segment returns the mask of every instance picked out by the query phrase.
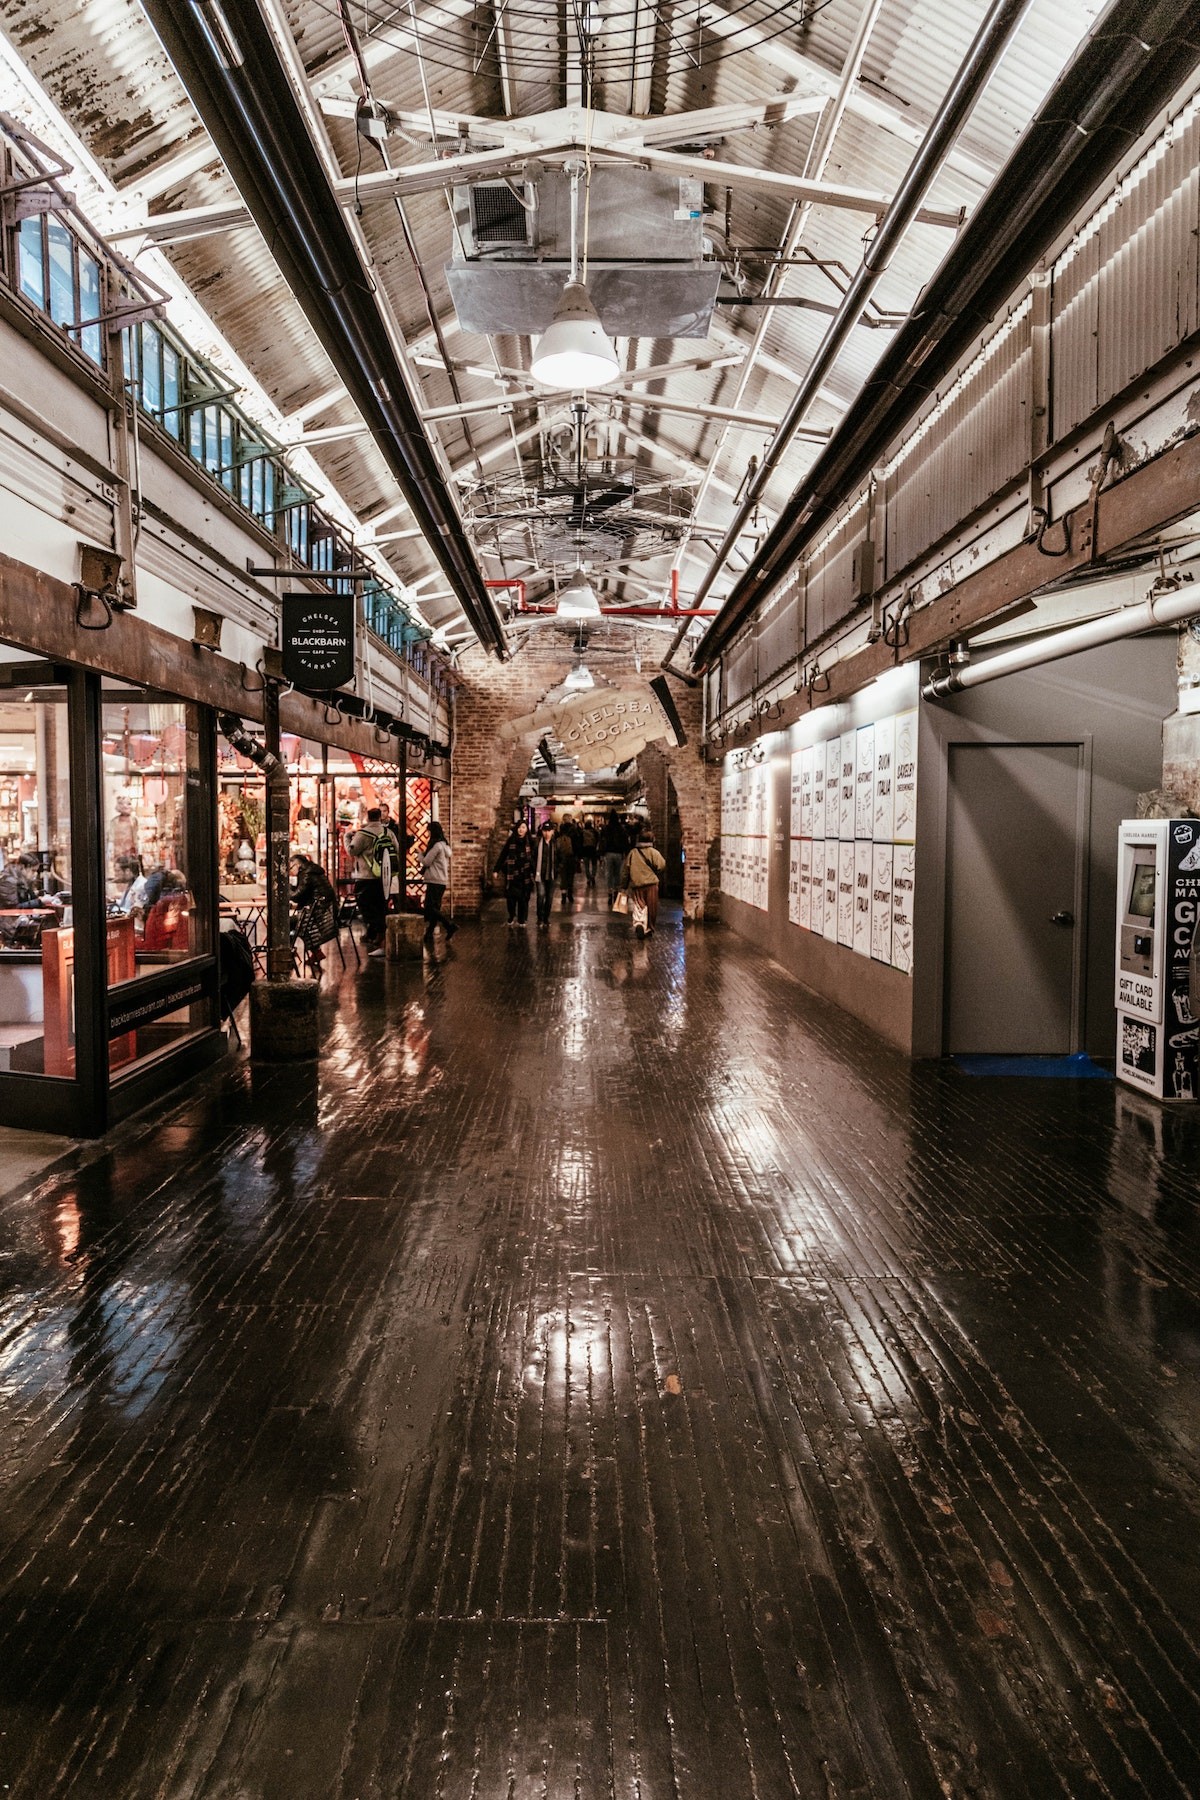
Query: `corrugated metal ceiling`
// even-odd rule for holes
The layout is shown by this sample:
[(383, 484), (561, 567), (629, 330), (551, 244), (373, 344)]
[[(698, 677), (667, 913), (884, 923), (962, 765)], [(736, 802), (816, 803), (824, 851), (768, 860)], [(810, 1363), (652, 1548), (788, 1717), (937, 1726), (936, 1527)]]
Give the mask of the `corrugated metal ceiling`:
[[(4, 27), (14, 45), (114, 181), (132, 191), (147, 182), (154, 212), (237, 200), (220, 164), (184, 153), (203, 141), (198, 120), (136, 0), (7, 0)], [(522, 119), (567, 104), (577, 79), (556, 6), (525, 0), (509, 20), (545, 41), (505, 70), (498, 57), (505, 13), (445, 0), (417, 9), (432, 34), (424, 70), (408, 39), (412, 14), (391, 0), (349, 0), (376, 96), (392, 110), (419, 116), (389, 142), (389, 157), (400, 165), (431, 158), (426, 107), (499, 119), (507, 95)], [(638, 17), (657, 32), (654, 62), (630, 70), (627, 44), (636, 0), (606, 5), (610, 37), (597, 54), (597, 95), (610, 111), (624, 113), (640, 96), (659, 114), (757, 103), (781, 92), (830, 92), (850, 49), (867, 0), (829, 0), (771, 41), (727, 52), (789, 17), (752, 0), (708, 8), (709, 29), (684, 44), (678, 15), (669, 31), (649, 4)], [(884, 193), (894, 192), (984, 10), (946, 0), (885, 0), (824, 173), (827, 180)], [(528, 367), (529, 339), (479, 339), (458, 329), (443, 271), (454, 241), (445, 193), (411, 195), (403, 205), (422, 268), (415, 267), (392, 202), (372, 199), (361, 215), (377, 280), (409, 344), (421, 354), (415, 370), (427, 409), (505, 397), (487, 369)], [(245, 228), (178, 244), (168, 252), (179, 271), (283, 413), (334, 386), (330, 367), (256, 231)], [(958, 158), (939, 175), (929, 204), (948, 210), (972, 205), (1100, 8), (1098, 0), (1031, 0), (1025, 20), (961, 139)], [(635, 451), (645, 479), (683, 476), (682, 458), (698, 478), (714, 454), (717, 479), (736, 489), (750, 457), (765, 449), (767, 431), (663, 410), (640, 410), (630, 420), (651, 446)], [(780, 306), (770, 310), (762, 364), (748, 378), (739, 409), (778, 417), (820, 340), (827, 320), (820, 311)], [(311, 81), (322, 95), (350, 98), (359, 92), (334, 0), (283, 0), (283, 12)], [(724, 181), (707, 187), (709, 238), (723, 255), (780, 244), (793, 214), (790, 195), (733, 184), (727, 245)], [(835, 304), (837, 268), (857, 268), (870, 216), (823, 206), (809, 211), (803, 245), (830, 269), (791, 271), (781, 292)], [(445, 456), (469, 487), (476, 455), (489, 477), (518, 473), (511, 437), (536, 423), (537, 413), (520, 404), (510, 416), (494, 410), (436, 426)], [(363, 434), (312, 450), (345, 499), (365, 519), (396, 505), (395, 488), (372, 440)], [(728, 131), (715, 152), (722, 161), (794, 176), (804, 175), (815, 123), (811, 114), (776, 126)], [(950, 242), (944, 227), (914, 226), (878, 289), (878, 307), (900, 313), (909, 307)], [(748, 343), (763, 317), (761, 309), (720, 305), (708, 343), (622, 344), (623, 366), (635, 369), (727, 350), (729, 333)], [(828, 428), (868, 374), (888, 338), (884, 329), (854, 331), (810, 420)], [(744, 372), (729, 368), (680, 371), (653, 389), (674, 404), (732, 406)], [(324, 120), (343, 175), (379, 168), (379, 155), (342, 116)], [(798, 443), (785, 458), (767, 501), (777, 511), (816, 451)], [(395, 567), (410, 582), (432, 572), (433, 560), (419, 539), (388, 547)], [(719, 524), (732, 512), (729, 493), (716, 488), (703, 501), (704, 519)], [(437, 368), (430, 304), (456, 372)], [(344, 401), (312, 421), (320, 427), (354, 421)], [(642, 575), (664, 585), (670, 557), (659, 554)], [(745, 260), (751, 292), (765, 279), (768, 263)], [(537, 475), (537, 435), (522, 446), (526, 473)], [(618, 413), (617, 402), (595, 398), (594, 423)], [(565, 401), (543, 403), (547, 424), (562, 422)]]

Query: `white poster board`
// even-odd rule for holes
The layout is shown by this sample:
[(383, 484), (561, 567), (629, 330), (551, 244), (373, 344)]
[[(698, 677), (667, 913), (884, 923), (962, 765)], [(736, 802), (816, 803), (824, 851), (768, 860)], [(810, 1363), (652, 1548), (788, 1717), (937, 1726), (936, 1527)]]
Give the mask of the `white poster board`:
[(813, 845), (810, 839), (800, 839), (796, 846), (799, 858), (799, 902), (796, 923), (806, 930), (811, 927), (812, 906), (812, 863)]
[(895, 793), (893, 828), (893, 841), (911, 843), (915, 841), (916, 829), (916, 796), (917, 774), (918, 717), (916, 710), (897, 715), (895, 725), (894, 789)]
[(839, 842), (838, 848), (837, 917), (837, 942), (847, 947), (853, 947), (854, 927), (855, 858), (855, 845), (852, 839)]
[(824, 864), (823, 887), (824, 921), (823, 935), (835, 944), (838, 940), (838, 868), (839, 842), (835, 837), (826, 839), (824, 846)]
[[(799, 828), (793, 821), (793, 831), (802, 838), (812, 838), (814, 834), (813, 807), (814, 803), (814, 765), (816, 750), (815, 746), (808, 746), (800, 752), (801, 766), (801, 803)], [(823, 781), (822, 783), (822, 806), (823, 804)]]
[(838, 830), (837, 834), (842, 841), (853, 841), (855, 833), (856, 732), (847, 732), (841, 737), (841, 769), (839, 801)]
[(872, 856), (874, 847), (871, 841), (859, 839), (854, 844), (854, 893), (853, 950), (864, 957), (869, 957), (871, 952), (872, 893)]
[(913, 965), (913, 901), (915, 881), (915, 846), (896, 844), (893, 856), (892, 966), (911, 976)]
[(893, 862), (893, 847), (891, 843), (877, 843), (872, 846), (871, 941), (871, 958), (889, 964), (892, 958)]
[(826, 745), (825, 817), (824, 835), (827, 840), (836, 840), (839, 836), (839, 814), (841, 771), (841, 737), (829, 739)]
[(875, 776), (874, 782), (872, 835), (876, 842), (891, 844), (894, 833), (894, 783), (895, 719), (891, 717), (876, 722), (874, 741)]
[(871, 839), (873, 835), (874, 788), (875, 776), (875, 725), (867, 725), (859, 728), (855, 734), (856, 757), (855, 762), (854, 835), (856, 839)]

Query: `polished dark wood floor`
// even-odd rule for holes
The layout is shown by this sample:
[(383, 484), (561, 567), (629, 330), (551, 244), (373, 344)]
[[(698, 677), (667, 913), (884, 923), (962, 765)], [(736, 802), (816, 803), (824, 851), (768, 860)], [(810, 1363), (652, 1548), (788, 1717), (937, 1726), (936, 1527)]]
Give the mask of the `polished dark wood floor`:
[(468, 926), (425, 972), (368, 962), (330, 994), (320, 1072), (230, 1066), (0, 1209), (0, 1794), (22, 1800), (377, 1800), (823, 1800), (1200, 1794), (1200, 1129), (1101, 1082), (978, 1082), (941, 1067), (911, 1068), (726, 932), (665, 926), (644, 946), (592, 909), (539, 932)]

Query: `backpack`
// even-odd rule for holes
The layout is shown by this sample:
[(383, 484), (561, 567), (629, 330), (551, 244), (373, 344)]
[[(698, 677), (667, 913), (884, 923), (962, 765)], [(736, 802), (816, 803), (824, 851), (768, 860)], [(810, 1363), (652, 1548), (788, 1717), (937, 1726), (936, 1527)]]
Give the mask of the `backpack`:
[[(382, 832), (375, 836), (369, 849), (358, 853), (367, 864), (372, 877), (379, 878), (383, 876), (385, 859), (390, 859), (391, 839), (388, 833)], [(368, 829), (364, 827), (364, 832)]]

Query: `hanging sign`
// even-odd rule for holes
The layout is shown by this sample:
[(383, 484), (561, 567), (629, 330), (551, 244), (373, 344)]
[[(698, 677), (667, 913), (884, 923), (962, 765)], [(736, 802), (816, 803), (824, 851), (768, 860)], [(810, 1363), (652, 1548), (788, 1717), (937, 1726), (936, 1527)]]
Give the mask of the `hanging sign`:
[(355, 673), (355, 596), (338, 594), (321, 595), (286, 593), (281, 596), (281, 636), (283, 680), (302, 688), (332, 689), (353, 683)]
[(644, 685), (621, 688), (599, 688), (540, 706), (536, 712), (505, 723), (500, 729), (501, 738), (511, 741), (535, 730), (549, 729), (586, 773), (615, 766), (634, 757), (646, 744), (661, 739), (679, 741), (671, 723), (655, 695)]

